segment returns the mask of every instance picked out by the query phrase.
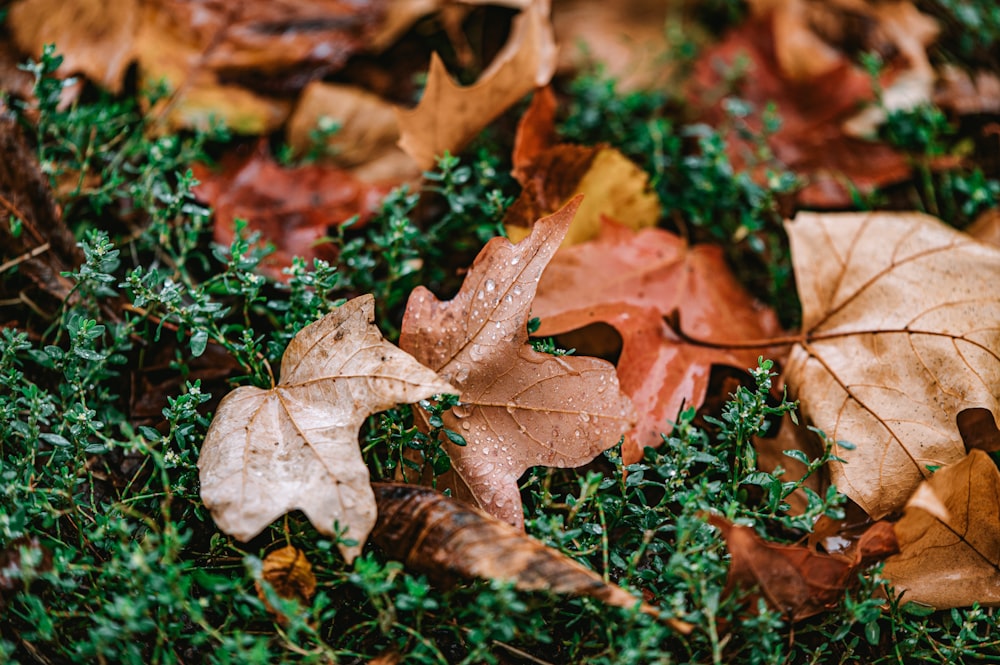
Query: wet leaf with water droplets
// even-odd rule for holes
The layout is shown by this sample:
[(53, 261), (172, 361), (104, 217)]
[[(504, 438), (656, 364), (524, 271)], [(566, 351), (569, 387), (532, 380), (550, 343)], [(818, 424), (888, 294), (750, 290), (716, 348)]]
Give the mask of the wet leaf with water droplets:
[(357, 544), (339, 546), (348, 562), (358, 554), (375, 521), (376, 505), (358, 443), (358, 430), (368, 415), (404, 402), (415, 402), (439, 393), (455, 392), (451, 385), (382, 338), (373, 322), (375, 300), (368, 294), (352, 300), (299, 332), (289, 345), (282, 359), (282, 380), (270, 391), (244, 385), (224, 397), (206, 436), (199, 460), (201, 496), (220, 529), (246, 542), (262, 531), (271, 521), (294, 509), (301, 509), (321, 534), (332, 535), (335, 520)]
[[(438, 486), (452, 487), (458, 497), (467, 499), (496, 516), (519, 526), (524, 522), (516, 480), (530, 467), (540, 465), (571, 467), (582, 465), (618, 442), (635, 420), (630, 399), (620, 391), (613, 364), (589, 357), (561, 357), (535, 352), (528, 342), (527, 323), (539, 276), (557, 249), (579, 205), (579, 197), (558, 212), (535, 223), (531, 236), (515, 246), (502, 237), (491, 240), (475, 260), (457, 297), (444, 303), (422, 287), (412, 292), (402, 326), (400, 347), (444, 376), (455, 376), (459, 368), (469, 368), (469, 375), (460, 387), (463, 406), (444, 415), (445, 427), (462, 433), (469, 445), (460, 448), (445, 440), (442, 444), (452, 459), (454, 473), (438, 480)], [(490, 442), (504, 436), (507, 449), (499, 456)]]

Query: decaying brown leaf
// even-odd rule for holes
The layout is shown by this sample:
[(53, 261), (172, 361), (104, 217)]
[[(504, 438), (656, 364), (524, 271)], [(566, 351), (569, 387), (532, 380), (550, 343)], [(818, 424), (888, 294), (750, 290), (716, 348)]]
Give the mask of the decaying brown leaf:
[(531, 104), (519, 123), (513, 153), (514, 175), (523, 187), (522, 193), (508, 209), (504, 219), (505, 230), (512, 241), (517, 242), (528, 235), (535, 220), (555, 212), (576, 195), (584, 195), (583, 201), (562, 243), (565, 247), (589, 240), (599, 235), (602, 217), (611, 217), (632, 228), (654, 227), (661, 215), (659, 197), (649, 186), (648, 175), (637, 165), (616, 149), (606, 145), (588, 146), (555, 143), (555, 99), (550, 89), (543, 88), (536, 91)]
[(427, 288), (419, 287), (411, 294), (402, 325), (400, 346), (459, 389), (462, 402), (444, 415), (445, 426), (466, 438), (466, 447), (442, 441), (452, 461), (455, 495), (518, 527), (524, 524), (517, 478), (533, 465), (572, 467), (585, 463), (618, 442), (635, 420), (630, 400), (620, 391), (613, 365), (602, 360), (575, 356), (561, 357), (535, 352), (528, 343), (527, 322), (540, 275), (555, 252), (580, 202), (577, 198), (560, 211), (537, 222), (529, 238), (515, 245), (503, 238), (494, 238), (481, 250), (455, 299), (441, 303)]
[(922, 480), (930, 474), (927, 467), (954, 463), (966, 456), (955, 421), (959, 411), (983, 407), (1000, 420), (1000, 292), (986, 286), (1000, 283), (1000, 252), (950, 228), (930, 216), (914, 213), (863, 213), (829, 214), (801, 213), (787, 225), (794, 266), (803, 312), (803, 341), (793, 347), (785, 376), (792, 394), (801, 401), (803, 415), (835, 441), (845, 440), (857, 446), (852, 450), (837, 446), (834, 451), (847, 462), (831, 464), (832, 479), (836, 486), (877, 519), (903, 506)]
[(709, 514), (708, 522), (721, 530), (731, 557), (727, 586), (727, 593), (736, 588), (749, 590), (757, 588), (772, 607), (782, 612), (792, 621), (804, 619), (835, 607), (842, 597), (846, 589), (857, 581), (856, 574), (861, 568), (874, 563), (897, 551), (892, 525), (886, 522), (875, 523), (862, 537), (852, 558), (814, 551), (805, 545), (793, 545), (769, 542), (760, 537), (751, 527), (734, 524), (717, 515)]
[(623, 390), (632, 398), (640, 417), (622, 449), (625, 464), (641, 460), (643, 447), (662, 444), (661, 432), (669, 432), (682, 404), (697, 407), (703, 402), (712, 363), (731, 365), (741, 369), (755, 366), (762, 349), (722, 349), (689, 344), (679, 337), (663, 319), (678, 311), (683, 329), (688, 335), (706, 339), (724, 337), (731, 341), (767, 338), (781, 331), (774, 312), (755, 301), (738, 283), (727, 267), (720, 248), (708, 245), (688, 246), (682, 239), (661, 229), (645, 229), (638, 232), (607, 222), (597, 240), (560, 249), (544, 272), (532, 312), (542, 320), (538, 335), (556, 335), (600, 322), (611, 325), (621, 334), (623, 343), (617, 371)]
[[(296, 599), (304, 605), (309, 605), (315, 593), (317, 583), (310, 562), (302, 551), (291, 545), (271, 552), (262, 560), (262, 579), (268, 583), (280, 597), (287, 599)], [(272, 613), (281, 615), (272, 607), (262, 586), (257, 582), (256, 587), (258, 595)]]
[(268, 391), (245, 385), (224, 397), (206, 436), (199, 460), (202, 498), (220, 529), (244, 541), (260, 533), (272, 520), (294, 509), (302, 509), (319, 532), (332, 536), (335, 521), (359, 544), (339, 546), (348, 562), (358, 554), (375, 521), (376, 505), (356, 436), (366, 416), (401, 402), (413, 402), (455, 389), (384, 339), (373, 323), (375, 300), (369, 295), (353, 299), (296, 334), (282, 357), (282, 380)]
[(276, 279), (283, 279), (282, 269), (289, 266), (295, 255), (310, 261), (315, 257), (334, 262), (337, 254), (330, 243), (318, 244), (320, 240), (329, 236), (332, 228), (357, 215), (363, 224), (376, 210), (391, 185), (364, 183), (350, 172), (333, 166), (314, 164), (292, 167), (280, 166), (270, 155), (266, 141), (262, 140), (254, 151), (237, 151), (224, 156), (217, 171), (196, 163), (192, 169), (200, 183), (194, 190), (196, 196), (214, 206), (214, 240), (228, 247), (235, 237), (235, 219), (246, 219), (248, 231), (261, 233), (261, 239), (274, 245), (276, 250), (263, 261), (260, 269)]
[(549, 19), (549, 0), (534, 0), (514, 20), (508, 42), (475, 84), (467, 87), (458, 86), (450, 78), (439, 56), (433, 54), (423, 96), (418, 106), (411, 110), (397, 110), (401, 138), (398, 144), (424, 169), (433, 168), (436, 159), (447, 151), (457, 153), (488, 124), (535, 88), (546, 85), (554, 72), (556, 48)]
[[(521, 590), (546, 590), (553, 593), (591, 596), (616, 607), (631, 608), (638, 606), (645, 613), (660, 616), (657, 610), (615, 584), (607, 583), (591, 570), (511, 526), (459, 501), (428, 488), (405, 484), (373, 483), (379, 514), (371, 539), (391, 557), (400, 560), (411, 570), (427, 575), (432, 582), (445, 585), (453, 584), (457, 578), (478, 577), (512, 582)], [(691, 625), (668, 618), (667, 623), (681, 632), (690, 632)]]
[(903, 601), (912, 601), (940, 608), (965, 606), (977, 603), (984, 605), (1000, 605), (1000, 473), (988, 454), (980, 450), (973, 450), (959, 461), (936, 471), (929, 479), (920, 484), (907, 503), (904, 515), (895, 526), (901, 552), (887, 560), (883, 572)]

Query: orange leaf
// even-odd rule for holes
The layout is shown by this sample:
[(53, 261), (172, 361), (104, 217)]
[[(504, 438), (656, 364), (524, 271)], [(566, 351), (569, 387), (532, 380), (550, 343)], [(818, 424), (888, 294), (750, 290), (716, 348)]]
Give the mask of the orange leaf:
[(704, 399), (711, 365), (719, 362), (743, 369), (754, 366), (761, 349), (728, 350), (691, 345), (677, 336), (663, 319), (678, 311), (684, 331), (691, 336), (708, 339), (723, 337), (731, 341), (767, 338), (780, 332), (775, 313), (754, 301), (729, 272), (719, 247), (707, 245), (688, 247), (681, 238), (656, 228), (636, 232), (607, 222), (597, 240), (559, 250), (543, 275), (532, 313), (543, 320), (537, 335), (556, 335), (600, 322), (611, 325), (622, 335), (623, 345), (617, 371), (624, 390), (633, 400), (641, 417), (622, 450), (625, 464), (641, 460), (643, 447), (661, 444), (660, 432), (669, 432), (682, 404), (698, 407)]
[(555, 143), (555, 99), (549, 87), (537, 90), (531, 104), (519, 123), (512, 157), (514, 165), (513, 174), (525, 189), (506, 212), (504, 223), (508, 237), (515, 242), (527, 236), (534, 221), (557, 210), (576, 195), (584, 194), (583, 202), (562, 244), (567, 246), (590, 240), (599, 233), (602, 216), (618, 219), (632, 228), (641, 228), (655, 225), (661, 216), (659, 197), (650, 189), (647, 174), (618, 150), (605, 145), (587, 146)]
[(466, 438), (467, 446), (458, 446), (446, 440), (442, 442), (456, 475), (451, 484), (458, 494), (493, 515), (519, 526), (524, 523), (517, 480), (530, 466), (574, 467), (585, 463), (617, 443), (635, 420), (630, 400), (621, 392), (612, 364), (587, 357), (561, 357), (535, 352), (528, 343), (527, 324), (539, 277), (560, 243), (580, 203), (576, 198), (560, 211), (538, 221), (529, 237), (515, 246), (502, 237), (491, 240), (477, 257), (456, 297), (443, 303), (424, 287), (415, 288), (408, 301), (399, 346), (461, 390), (461, 403), (444, 416), (445, 426)]

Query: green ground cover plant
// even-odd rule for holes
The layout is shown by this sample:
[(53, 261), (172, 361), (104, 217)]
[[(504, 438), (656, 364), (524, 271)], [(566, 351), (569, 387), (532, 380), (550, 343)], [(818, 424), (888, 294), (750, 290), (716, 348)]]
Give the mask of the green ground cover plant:
[[(842, 518), (846, 499), (832, 487), (823, 496), (809, 491), (806, 511), (792, 514), (787, 499), (804, 484), (758, 470), (753, 441), (796, 412), (796, 403), (774, 397), (774, 365), (764, 357), (741, 378), (725, 400), (700, 412), (685, 408), (660, 448), (625, 466), (616, 447), (581, 469), (535, 468), (520, 479), (527, 533), (694, 626), (685, 636), (636, 609), (609, 608), (592, 599), (519, 591), (509, 584), (479, 580), (440, 589), (370, 545), (351, 566), (337, 553), (337, 539), (318, 534), (301, 513), (291, 513), (246, 544), (221, 534), (199, 496), (197, 460), (213, 411), (232, 385), (272, 386), (281, 355), (296, 332), (357, 294), (374, 293), (379, 327), (390, 341), (398, 339), (406, 298), (418, 284), (449, 295), (459, 287), (457, 267), (468, 266), (486, 240), (503, 232), (503, 214), (517, 194), (507, 150), (487, 135), (460, 157), (445, 155), (418, 188), (396, 188), (366, 225), (345, 224), (329, 241), (339, 247), (339, 263), (296, 259), (281, 282), (257, 272), (268, 251), (242, 224), (229, 247), (212, 242), (211, 211), (194, 197), (190, 166), (234, 139), (224, 131), (158, 135), (137, 100), (97, 92), (62, 108), (56, 48), (26, 66), (34, 77), (35, 102), (4, 97), (4, 117), (25, 134), (84, 258), (66, 277), (71, 286), (66, 298), (21, 299), (31, 283), (14, 262), (0, 273), (0, 615), (0, 661), (24, 663), (360, 663), (372, 661), (418, 663), (890, 663), (1000, 661), (996, 610), (977, 606), (941, 611), (899, 602), (876, 566), (858, 573), (857, 582), (830, 611), (794, 624), (759, 597), (726, 588), (729, 559), (723, 537), (704, 520), (708, 511), (753, 527), (770, 538), (792, 543), (810, 532), (818, 517)], [(722, 132), (684, 119), (663, 95), (621, 92), (598, 70), (559, 83), (570, 102), (557, 120), (564, 140), (615, 145), (647, 170), (670, 225), (697, 240), (722, 241), (738, 276), (757, 295), (773, 304), (789, 327), (800, 318), (782, 219), (782, 201), (796, 186), (796, 177), (776, 163), (764, 186), (730, 164)], [(977, 168), (932, 173), (929, 158), (963, 150), (947, 117), (933, 106), (891, 115), (884, 137), (913, 156), (919, 178), (903, 196), (964, 226), (1000, 198), (1000, 186)], [(435, 431), (454, 400), (400, 407), (372, 416), (361, 432), (362, 452), (374, 478), (389, 479), (416, 454), (442, 474), (450, 465), (435, 436), (415, 427), (413, 408), (428, 408)], [(262, 557), (287, 543), (304, 551), (319, 582), (312, 605), (281, 597), (262, 577)], [(937, 6), (959, 23), (989, 27), (956, 45), (958, 57), (980, 57), (997, 38), (995, 9), (941, 1)], [(13, 237), (28, 231), (10, 209), (0, 217)], [(806, 463), (814, 474), (834, 455), (829, 441), (823, 455)], [(557, 354), (573, 352), (544, 339), (535, 348)], [(867, 203), (889, 205), (898, 192), (889, 190)]]

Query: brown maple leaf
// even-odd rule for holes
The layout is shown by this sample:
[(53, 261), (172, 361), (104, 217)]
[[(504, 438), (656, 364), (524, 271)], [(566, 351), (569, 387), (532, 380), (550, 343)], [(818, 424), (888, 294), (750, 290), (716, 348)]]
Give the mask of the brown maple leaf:
[(494, 238), (481, 250), (456, 297), (443, 303), (422, 286), (411, 293), (402, 325), (400, 346), (461, 390), (461, 403), (444, 415), (445, 426), (467, 439), (463, 447), (446, 440), (442, 444), (451, 458), (456, 477), (453, 484), (458, 496), (517, 526), (524, 524), (517, 479), (532, 465), (572, 467), (584, 464), (615, 444), (635, 420), (630, 400), (620, 392), (613, 365), (599, 359), (582, 357), (562, 357), (536, 352), (528, 343), (527, 324), (539, 277), (561, 241), (579, 204), (578, 198), (556, 213), (538, 221), (529, 237), (515, 246), (503, 238)]
[[(356, 86), (316, 81), (310, 84), (303, 90), (286, 127), (286, 142), (298, 156), (308, 155), (322, 147), (318, 162), (350, 170), (352, 175), (363, 182), (377, 184), (389, 182), (398, 183), (419, 178), (420, 171), (415, 162), (398, 147), (399, 132), (393, 105), (374, 94)], [(338, 129), (325, 138), (322, 146), (315, 145), (315, 132), (321, 123), (331, 119), (336, 121)]]
[(375, 522), (376, 504), (358, 442), (358, 431), (367, 416), (402, 402), (413, 402), (455, 389), (387, 341), (374, 325), (374, 298), (368, 295), (353, 299), (295, 335), (282, 357), (282, 380), (269, 391), (247, 385), (236, 389), (222, 400), (207, 433), (198, 461), (202, 498), (220, 529), (246, 542), (274, 520), (292, 509), (301, 509), (321, 534), (333, 535), (335, 522), (346, 528), (355, 545), (338, 544), (343, 555), (350, 562), (357, 555)]
[(121, 91), (127, 69), (135, 56), (135, 37), (143, 12), (138, 0), (22, 0), (12, 4), (7, 22), (13, 40), (22, 51), (37, 59), (46, 44), (56, 44), (63, 59), (57, 74), (62, 77), (78, 74), (83, 74), (98, 84), (116, 93)]
[(972, 450), (966, 457), (935, 472), (931, 478), (921, 483), (906, 504), (904, 516), (894, 525), (901, 552), (886, 561), (883, 573), (903, 600), (921, 603), (938, 608), (966, 606), (976, 603), (993, 606), (1000, 605), (1000, 473), (991, 457), (981, 450)]
[(831, 439), (855, 444), (853, 450), (836, 444), (834, 452), (846, 462), (832, 462), (831, 473), (834, 484), (876, 519), (902, 507), (932, 467), (956, 463), (966, 455), (955, 420), (961, 410), (985, 408), (1000, 423), (1000, 292), (991, 286), (1000, 283), (1000, 252), (944, 225), (933, 217), (916, 213), (860, 213), (830, 214), (802, 213), (786, 225), (803, 313), (801, 341), (792, 348), (785, 375), (792, 396), (800, 399), (802, 414)]
[(560, 249), (543, 274), (533, 311), (542, 320), (538, 335), (556, 335), (600, 322), (613, 326), (623, 338), (617, 372), (623, 388), (632, 399), (641, 417), (628, 438), (622, 452), (626, 465), (640, 460), (644, 447), (662, 444), (661, 432), (669, 432), (682, 404), (698, 407), (704, 400), (711, 364), (727, 364), (742, 369), (754, 366), (763, 349), (727, 349), (694, 345), (677, 336), (664, 319), (678, 312), (686, 334), (707, 339), (724, 337), (734, 343), (743, 340), (759, 340), (776, 334), (781, 330), (773, 311), (756, 302), (739, 284), (728, 269), (720, 248), (709, 245), (688, 246), (682, 239), (661, 229), (647, 229), (636, 232), (607, 221), (600, 236), (594, 241)]

